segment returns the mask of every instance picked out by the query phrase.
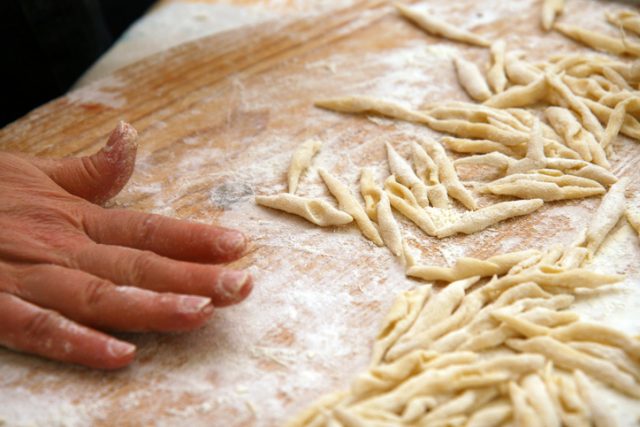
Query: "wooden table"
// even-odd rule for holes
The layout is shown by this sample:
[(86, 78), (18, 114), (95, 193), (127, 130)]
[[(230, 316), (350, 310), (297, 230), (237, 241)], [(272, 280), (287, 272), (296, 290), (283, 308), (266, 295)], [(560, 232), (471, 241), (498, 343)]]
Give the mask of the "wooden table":
[[(384, 142), (389, 140), (403, 151), (414, 135), (438, 136), (428, 129), (411, 124), (330, 113), (311, 106), (315, 98), (346, 94), (363, 94), (404, 101), (415, 106), (452, 99), (466, 100), (454, 77), (449, 55), (458, 51), (478, 63), (487, 63), (488, 51), (429, 37), (397, 16), (387, 1), (357, 1), (341, 10), (293, 21), (277, 21), (188, 43), (128, 67), (107, 78), (46, 105), (0, 131), (0, 147), (43, 156), (81, 155), (96, 151), (119, 120), (129, 121), (140, 131), (140, 151), (135, 174), (113, 205), (245, 229), (251, 237), (254, 250), (235, 266), (251, 268), (258, 281), (251, 299), (236, 307), (221, 310), (205, 328), (189, 334), (123, 335), (139, 347), (138, 359), (130, 368), (115, 372), (101, 372), (56, 363), (0, 349), (0, 418), (10, 425), (214, 425), (239, 426), (278, 425), (325, 393), (347, 387), (356, 373), (366, 367), (372, 340), (396, 293), (420, 284), (405, 278), (401, 264), (385, 249), (372, 246), (353, 226), (322, 230), (298, 218), (254, 206), (252, 195), (284, 191), (286, 170), (292, 150), (309, 136), (325, 141), (315, 164), (331, 170), (354, 187), (361, 167), (371, 165), (386, 174)], [(537, 213), (503, 223), (475, 235), (438, 240), (428, 237), (402, 219), (403, 232), (425, 261), (445, 265), (461, 255), (484, 257), (503, 252), (571, 241), (588, 220), (600, 199), (547, 204)], [(556, 33), (544, 34), (538, 30), (538, 1), (501, 2), (452, 0), (430, 4), (436, 13), (492, 39), (504, 37), (510, 48), (523, 48), (535, 58), (579, 48)], [(623, 225), (606, 245), (597, 263), (602, 270), (629, 274), (629, 279), (617, 291), (577, 303), (577, 310), (638, 335), (639, 296), (638, 287), (640, 253), (636, 237)], [(632, 177), (630, 196), (638, 188), (640, 147), (624, 138), (616, 143), (615, 173)], [(568, 0), (567, 20), (603, 28), (602, 9), (622, 7), (600, 1)], [(301, 183), (301, 194), (329, 197), (314, 169)]]

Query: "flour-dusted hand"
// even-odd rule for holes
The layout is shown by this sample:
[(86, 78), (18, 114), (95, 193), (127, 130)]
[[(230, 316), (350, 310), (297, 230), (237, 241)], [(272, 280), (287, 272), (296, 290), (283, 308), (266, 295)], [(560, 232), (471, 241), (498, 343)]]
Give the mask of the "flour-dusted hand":
[(122, 122), (112, 133), (106, 146), (93, 156), (58, 160), (38, 159), (0, 152), (0, 309), (0, 345), (57, 360), (108, 369), (123, 367), (133, 360), (136, 347), (91, 328), (124, 331), (186, 331), (202, 326), (212, 314), (215, 307), (238, 303), (251, 292), (252, 280), (248, 273), (210, 264), (235, 260), (245, 253), (246, 240), (240, 232), (161, 216), (117, 209), (105, 209), (98, 205), (116, 195), (124, 186), (133, 172), (137, 147), (135, 128)]

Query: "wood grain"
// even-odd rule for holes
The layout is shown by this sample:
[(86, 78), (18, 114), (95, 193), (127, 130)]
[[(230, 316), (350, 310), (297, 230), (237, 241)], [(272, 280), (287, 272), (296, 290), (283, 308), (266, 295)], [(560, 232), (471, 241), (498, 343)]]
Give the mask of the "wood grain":
[[(51, 102), (0, 131), (0, 148), (51, 157), (86, 154), (96, 151), (119, 120), (129, 121), (139, 130), (141, 147), (136, 172), (114, 205), (242, 228), (253, 238), (253, 251), (236, 265), (251, 266), (259, 281), (253, 296), (243, 305), (221, 311), (204, 330), (184, 335), (126, 335), (139, 349), (138, 361), (129, 369), (114, 373), (95, 372), (0, 350), (0, 400), (8, 405), (0, 414), (10, 426), (16, 419), (45, 425), (61, 420), (73, 425), (216, 425), (239, 426), (278, 425), (322, 394), (347, 387), (355, 373), (365, 367), (378, 325), (397, 293), (418, 283), (404, 277), (400, 264), (383, 248), (373, 248), (352, 226), (323, 231), (296, 218), (253, 206), (252, 194), (270, 194), (284, 190), (289, 156), (299, 143), (312, 136), (326, 142), (316, 162), (349, 182), (355, 190), (359, 167), (371, 165), (385, 171), (384, 141), (390, 141), (404, 154), (413, 135), (439, 136), (421, 126), (340, 115), (316, 109), (311, 105), (316, 98), (350, 94), (382, 96), (418, 105), (452, 99), (467, 100), (456, 81), (448, 55), (458, 51), (479, 64), (487, 63), (488, 51), (431, 38), (398, 17), (387, 1), (357, 1), (342, 9), (294, 21), (272, 22), (191, 42), (130, 66), (103, 81)], [(411, 244), (420, 250), (424, 261), (443, 264), (460, 255), (487, 257), (505, 250), (540, 248), (556, 242), (570, 242), (598, 203), (598, 199), (549, 204), (536, 214), (512, 220), (475, 235), (438, 240), (426, 237), (405, 220), (401, 225)], [(505, 37), (510, 49), (520, 48), (539, 58), (550, 52), (567, 52), (580, 48), (557, 34), (543, 34), (538, 28), (538, 1), (504, 2), (451, 0), (431, 3), (436, 12), (491, 39)], [(634, 142), (619, 140), (615, 172), (632, 178), (630, 195), (636, 191), (639, 175), (635, 168), (640, 152)], [(604, 1), (575, 0), (566, 15), (580, 19), (601, 19)], [(330, 197), (313, 171), (300, 184), (302, 194)], [(622, 269), (637, 276), (638, 255), (636, 247)]]

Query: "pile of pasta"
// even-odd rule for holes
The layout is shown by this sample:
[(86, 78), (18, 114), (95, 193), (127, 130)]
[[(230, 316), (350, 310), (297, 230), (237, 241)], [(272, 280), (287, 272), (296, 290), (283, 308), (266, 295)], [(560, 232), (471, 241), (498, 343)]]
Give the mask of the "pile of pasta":
[[(340, 427), (385, 426), (613, 426), (617, 423), (593, 384), (594, 380), (636, 399), (640, 399), (640, 340), (609, 327), (583, 320), (569, 309), (577, 293), (621, 282), (624, 276), (594, 272), (586, 267), (610, 231), (625, 216), (627, 179), (618, 179), (610, 170), (618, 133), (640, 141), (640, 65), (626, 61), (623, 56), (640, 56), (640, 44), (628, 38), (624, 30), (640, 35), (640, 13), (625, 11), (606, 15), (608, 21), (622, 30), (620, 39), (556, 21), (564, 9), (563, 0), (544, 0), (540, 21), (545, 30), (553, 29), (592, 48), (617, 56), (578, 53), (554, 56), (543, 62), (529, 62), (521, 52), (508, 51), (504, 41), (491, 41), (411, 7), (397, 5), (399, 14), (432, 35), (491, 49), (491, 62), (485, 77), (478, 66), (459, 55), (452, 60), (460, 85), (474, 102), (445, 102), (414, 108), (394, 101), (363, 96), (347, 96), (317, 101), (316, 106), (341, 113), (374, 114), (426, 126), (445, 135), (438, 141), (419, 137), (410, 142), (411, 160), (402, 157), (390, 143), (386, 146), (390, 176), (380, 185), (369, 167), (361, 171), (360, 184), (363, 206), (345, 183), (322, 168), (318, 173), (338, 203), (338, 209), (325, 201), (294, 195), (300, 178), (322, 145), (317, 141), (306, 141), (294, 154), (289, 171), (289, 193), (255, 197), (258, 204), (296, 214), (320, 226), (343, 225), (355, 221), (364, 236), (376, 244), (387, 247), (404, 262), (407, 276), (428, 282), (398, 296), (376, 340), (369, 370), (355, 380), (349, 390), (325, 397), (287, 425)], [(394, 209), (431, 237), (444, 238), (459, 233), (472, 234), (508, 218), (531, 213), (547, 202), (601, 196), (602, 202), (589, 227), (571, 245), (501, 254), (485, 259), (462, 257), (449, 267), (417, 264), (392, 213)], [(474, 186), (480, 193), (514, 199), (479, 208), (475, 195), (459, 180), (458, 169), (469, 166), (495, 167), (500, 177)], [(640, 218), (626, 211), (627, 221), (640, 231)], [(462, 156), (453, 162), (445, 148)], [(444, 288), (433, 288), (433, 281), (447, 284)]]
[[(400, 295), (391, 308), (376, 339), (369, 369), (354, 380), (349, 390), (326, 396), (288, 423), (288, 427), (307, 426), (453, 426), (616, 426), (616, 421), (593, 383), (594, 379), (632, 398), (640, 399), (640, 340), (610, 327), (583, 320), (568, 309), (575, 299), (575, 293), (618, 283), (625, 277), (615, 274), (602, 274), (589, 270), (585, 265), (625, 213), (625, 180), (620, 180), (608, 192), (586, 231), (572, 245), (498, 255), (485, 260), (462, 258), (452, 268), (432, 267), (421, 270), (433, 280), (442, 280), (449, 284), (437, 293), (431, 285), (420, 286)], [(406, 254), (410, 268), (414, 268), (410, 254)]]

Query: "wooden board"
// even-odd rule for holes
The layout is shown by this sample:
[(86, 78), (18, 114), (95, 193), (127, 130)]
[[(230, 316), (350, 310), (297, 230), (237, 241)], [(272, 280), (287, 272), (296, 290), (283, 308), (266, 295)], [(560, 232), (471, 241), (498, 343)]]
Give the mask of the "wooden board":
[[(252, 238), (253, 250), (237, 267), (250, 267), (258, 280), (254, 293), (245, 304), (219, 311), (207, 327), (186, 335), (123, 335), (139, 347), (138, 359), (132, 367), (112, 374), (50, 362), (0, 349), (0, 419), (11, 425), (215, 425), (238, 426), (278, 425), (323, 394), (346, 387), (357, 372), (365, 368), (378, 325), (397, 293), (418, 284), (404, 277), (401, 265), (383, 248), (372, 247), (353, 226), (323, 230), (291, 216), (256, 207), (251, 195), (284, 191), (286, 170), (292, 150), (308, 137), (319, 137), (325, 144), (315, 163), (336, 173), (355, 188), (360, 166), (374, 166), (382, 177), (386, 172), (384, 141), (391, 141), (403, 151), (414, 135), (438, 135), (421, 126), (331, 113), (313, 108), (314, 99), (343, 94), (363, 94), (405, 101), (413, 106), (466, 97), (456, 83), (449, 55), (458, 52), (482, 65), (488, 58), (487, 51), (429, 37), (397, 16), (386, 1), (356, 1), (341, 10), (292, 22), (273, 22), (208, 38), (181, 46), (131, 66), (102, 81), (46, 105), (0, 131), (0, 148), (47, 156), (81, 155), (96, 151), (119, 120), (127, 120), (139, 130), (141, 147), (136, 172), (114, 205), (244, 229)], [(585, 224), (599, 199), (548, 204), (536, 214), (509, 221), (473, 236), (438, 240), (429, 238), (404, 220), (401, 225), (412, 246), (421, 249), (423, 261), (444, 264), (464, 255), (484, 257), (509, 250), (536, 248), (571, 241)], [(505, 2), (452, 0), (430, 3), (436, 13), (492, 39), (504, 37), (511, 49), (521, 48), (535, 58), (579, 48), (557, 34), (542, 34), (538, 28), (538, 1)], [(640, 332), (631, 320), (640, 310), (637, 286), (640, 255), (637, 242), (623, 233), (607, 249), (611, 255), (601, 268), (631, 276), (616, 295), (602, 295), (602, 300), (583, 302), (583, 312), (636, 334)], [(604, 29), (602, 10), (624, 6), (589, 0), (567, 1), (567, 21)], [(632, 178), (630, 194), (635, 193), (640, 175), (634, 169), (640, 148), (628, 140), (618, 141), (615, 172)], [(314, 170), (301, 181), (300, 193), (329, 197)]]

